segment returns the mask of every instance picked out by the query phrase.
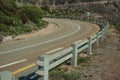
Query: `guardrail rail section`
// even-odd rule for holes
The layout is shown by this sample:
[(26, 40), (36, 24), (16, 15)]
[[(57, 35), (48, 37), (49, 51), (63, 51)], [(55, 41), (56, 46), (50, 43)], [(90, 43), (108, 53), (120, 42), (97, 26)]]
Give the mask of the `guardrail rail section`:
[(108, 31), (108, 29), (109, 23), (99, 19), (100, 20), (96, 20), (93, 19), (89, 20), (85, 20), (88, 22), (94, 23), (98, 25), (99, 25), (100, 29), (100, 31), (86, 39), (85, 40), (76, 42), (71, 45), (72, 46), (61, 51), (57, 52), (53, 54), (46, 54), (42, 55), (39, 57), (37, 62), (36, 63), (38, 66), (38, 71), (37, 69), (36, 74), (40, 76), (40, 80), (49, 80), (49, 70), (53, 69), (54, 68), (64, 62), (68, 60), (69, 59), (71, 59), (71, 66), (76, 67), (77, 65), (77, 61), (78, 53), (79, 53), (86, 49), (88, 54), (92, 54), (91, 49), (92, 51), (92, 44), (95, 43), (98, 45), (99, 45), (100, 38), (102, 40), (103, 40), (105, 36)]

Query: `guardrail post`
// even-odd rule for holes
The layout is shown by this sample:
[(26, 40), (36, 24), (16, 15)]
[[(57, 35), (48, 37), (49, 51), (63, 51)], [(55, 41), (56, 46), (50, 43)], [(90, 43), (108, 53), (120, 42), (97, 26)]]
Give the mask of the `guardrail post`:
[(87, 52), (88, 54), (92, 54), (91, 50), (92, 52), (92, 38), (90, 37), (87, 39), (89, 40), (88, 43), (88, 48)]
[(48, 55), (44, 55), (44, 80), (48, 80), (49, 78), (49, 56)]
[(108, 31), (109, 25), (108, 21), (105, 28), (105, 35)]
[(97, 37), (96, 45), (99, 46), (99, 33), (100, 32), (96, 33)]
[(12, 72), (8, 71), (2, 71), (4, 72), (0, 72), (0, 80), (15, 80), (14, 75), (13, 77)]
[(103, 24), (101, 18), (99, 21), (100, 26), (101, 25)]
[(49, 56), (47, 55), (43, 55), (39, 58), (39, 62), (36, 63), (39, 64), (38, 69), (39, 70), (35, 73), (43, 77), (39, 78), (42, 80), (48, 80), (49, 78)]
[(103, 27), (102, 32), (102, 41), (104, 41), (105, 33), (105, 29)]
[(73, 55), (71, 59), (71, 64), (73, 67), (77, 67), (77, 43), (73, 43), (75, 44), (72, 44), (73, 50), (72, 55)]
[(105, 36), (107, 32), (107, 25), (106, 23), (104, 29), (105, 27)]

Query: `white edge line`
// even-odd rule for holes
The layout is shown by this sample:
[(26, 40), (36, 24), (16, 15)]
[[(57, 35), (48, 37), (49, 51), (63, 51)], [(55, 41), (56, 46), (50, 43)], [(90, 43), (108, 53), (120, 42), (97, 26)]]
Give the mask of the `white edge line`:
[[(65, 36), (60, 37), (47, 41), (40, 43), (28, 46), (22, 47), (20, 48), (7, 51), (0, 52), (0, 54), (3, 54), (16, 51), (25, 49), (33, 47), (47, 43), (61, 39), (69, 36), (74, 34), (80, 30), (80, 25), (79, 24), (75, 24), (76, 23), (68, 22), (71, 23), (75, 25), (77, 25), (75, 26), (79, 28), (75, 31), (73, 32), (70, 33), (72, 34), (63, 35)], [(66, 20), (66, 22), (67, 22), (67, 21)]]
[(25, 60), (22, 60), (14, 62), (7, 64), (0, 66), (0, 68), (2, 68), (10, 66), (16, 64), (27, 61), (27, 59), (23, 59)]
[(46, 54), (52, 53), (59, 50), (63, 49), (63, 47), (62, 47), (55, 49), (48, 52)]

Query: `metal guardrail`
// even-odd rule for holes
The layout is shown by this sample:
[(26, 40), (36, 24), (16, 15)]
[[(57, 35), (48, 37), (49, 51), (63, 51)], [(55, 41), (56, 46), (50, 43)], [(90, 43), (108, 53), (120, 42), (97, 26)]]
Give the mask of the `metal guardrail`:
[[(100, 39), (104, 39), (105, 36), (108, 31), (108, 29), (109, 23), (102, 20), (92, 20), (94, 19), (90, 20), (86, 19), (86, 22), (91, 22), (96, 24), (99, 25), (100, 29), (100, 31), (86, 39), (82, 41), (74, 42), (76, 43), (71, 44), (71, 47), (69, 47), (61, 51), (55, 53), (51, 55), (50, 54), (46, 54), (39, 56), (38, 61), (37, 59), (36, 64), (38, 65), (38, 69), (34, 74), (34, 72), (30, 74), (27, 77), (23, 76), (25, 77), (20, 77), (20, 79), (18, 80), (34, 80), (34, 79), (28, 79), (32, 76), (30, 75), (34, 76), (36, 72), (37, 76), (36, 77), (35, 75), (35, 80), (37, 79), (40, 78), (40, 80), (49, 80), (49, 70), (53, 69), (54, 68), (64, 62), (68, 60), (69, 59), (71, 59), (71, 66), (76, 67), (77, 65), (77, 58), (79, 53), (84, 50), (87, 49), (87, 53), (90, 54), (91, 54), (92, 46), (93, 43), (94, 45), (95, 41), (97, 45), (99, 45), (99, 41)], [(4, 72), (0, 72), (0, 80), (15, 80), (14, 75), (11, 75), (13, 74), (9, 71), (2, 71)]]
[(38, 71), (36, 71), (36, 74), (40, 76), (41, 76), (40, 79), (41, 80), (49, 80), (49, 70), (53, 69), (54, 68), (64, 62), (68, 60), (69, 59), (71, 59), (71, 66), (76, 67), (77, 65), (77, 58), (79, 53), (86, 49), (87, 49), (87, 53), (90, 54), (91, 54), (92, 46), (92, 44), (96, 42), (97, 45), (99, 45), (99, 41), (101, 37), (103, 40), (105, 36), (108, 31), (108, 29), (109, 23), (102, 20), (86, 20), (87, 22), (91, 22), (99, 25), (100, 27), (100, 31), (95, 34), (91, 36), (87, 39), (82, 41), (73, 43), (71, 46), (71, 47), (65, 49), (61, 51), (55, 53), (51, 55), (52, 54), (46, 54), (42, 55), (39, 57), (37, 62), (36, 63), (38, 66)]

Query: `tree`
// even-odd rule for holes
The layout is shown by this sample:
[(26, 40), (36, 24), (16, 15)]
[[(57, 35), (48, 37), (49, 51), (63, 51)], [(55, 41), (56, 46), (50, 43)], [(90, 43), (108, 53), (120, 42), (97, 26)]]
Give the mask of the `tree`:
[(27, 7), (23, 7), (22, 10), (28, 17), (31, 21), (35, 23), (39, 23), (42, 19), (43, 17), (43, 13), (41, 9), (37, 7), (33, 6), (28, 6), (30, 7), (25, 6)]

